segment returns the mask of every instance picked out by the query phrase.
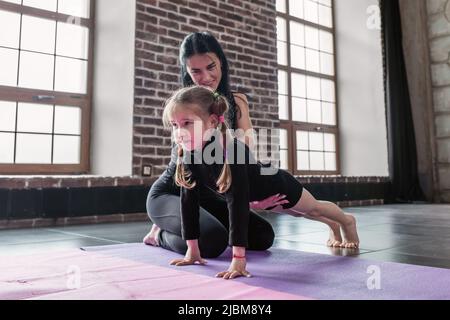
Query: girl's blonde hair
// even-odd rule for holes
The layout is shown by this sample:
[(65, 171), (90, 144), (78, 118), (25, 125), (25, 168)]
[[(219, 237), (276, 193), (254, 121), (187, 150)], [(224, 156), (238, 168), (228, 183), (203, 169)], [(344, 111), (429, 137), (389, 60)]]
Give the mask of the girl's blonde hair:
[[(211, 115), (216, 115), (222, 118), (228, 110), (228, 102), (226, 98), (208, 88), (200, 86), (193, 86), (191, 87), (183, 88), (175, 92), (164, 104), (163, 123), (166, 128), (170, 128), (173, 115), (178, 112), (190, 112), (195, 114), (204, 120)], [(178, 156), (175, 174), (175, 183), (179, 186), (189, 189), (193, 189), (196, 185), (196, 181), (191, 181), (192, 173), (187, 170), (183, 162), (183, 148), (178, 144)], [(232, 181), (231, 176), (231, 170), (225, 152), (225, 156), (224, 165), (216, 184), (220, 193), (224, 193), (229, 190)], [(224, 150), (226, 150), (226, 144), (227, 125), (223, 122), (219, 123), (219, 129), (222, 135), (224, 146)]]

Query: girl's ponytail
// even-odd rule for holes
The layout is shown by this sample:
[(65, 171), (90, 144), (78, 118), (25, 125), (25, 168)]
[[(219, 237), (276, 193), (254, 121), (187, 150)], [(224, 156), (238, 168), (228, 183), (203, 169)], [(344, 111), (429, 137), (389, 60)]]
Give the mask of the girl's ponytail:
[(228, 109), (228, 105), (227, 101), (225, 97), (221, 96), (217, 93), (213, 93), (214, 101), (211, 112), (219, 116), (219, 129), (221, 133), (222, 137), (224, 152), (224, 164), (220, 175), (216, 183), (219, 193), (226, 193), (229, 189), (231, 185), (232, 181), (231, 169), (227, 157), (227, 127), (223, 116)]
[(178, 144), (178, 156), (175, 174), (175, 182), (177, 186), (186, 188), (187, 189), (192, 189), (196, 186), (196, 182), (191, 182), (190, 177), (191, 179), (191, 172), (187, 171), (184, 164), (182, 160), (183, 158), (183, 151), (182, 147)]

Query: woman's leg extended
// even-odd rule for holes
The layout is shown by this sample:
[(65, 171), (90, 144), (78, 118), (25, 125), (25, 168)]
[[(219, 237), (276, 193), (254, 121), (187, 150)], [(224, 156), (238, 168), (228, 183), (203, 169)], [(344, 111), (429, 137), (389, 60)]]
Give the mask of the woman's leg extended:
[[(166, 249), (177, 252), (181, 254), (185, 254), (187, 249), (186, 241), (182, 239), (181, 230), (180, 196), (171, 194), (163, 194), (157, 195), (149, 193), (147, 201), (147, 211), (151, 219), (161, 230), (159, 234), (158, 241), (160, 246)], [(204, 209), (200, 207), (200, 232), (199, 245), (201, 252), (203, 258), (212, 258), (217, 257), (227, 248), (228, 242), (228, 233), (224, 226), (212, 215)]]

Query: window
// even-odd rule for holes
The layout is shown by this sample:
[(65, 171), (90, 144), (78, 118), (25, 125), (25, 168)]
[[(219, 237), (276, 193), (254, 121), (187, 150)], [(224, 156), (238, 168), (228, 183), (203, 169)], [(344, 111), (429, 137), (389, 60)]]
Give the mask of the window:
[(323, 174), (330, 175), (339, 173), (337, 109), (336, 88), (336, 78), (333, 17), (333, 0), (276, 0), (277, 16), (278, 80), (278, 91), (280, 130), (280, 167), (298, 175)]
[(91, 109), (92, 83), (93, 33), (94, 0), (0, 0), (0, 174), (29, 174), (84, 173), (89, 172), (89, 130)]

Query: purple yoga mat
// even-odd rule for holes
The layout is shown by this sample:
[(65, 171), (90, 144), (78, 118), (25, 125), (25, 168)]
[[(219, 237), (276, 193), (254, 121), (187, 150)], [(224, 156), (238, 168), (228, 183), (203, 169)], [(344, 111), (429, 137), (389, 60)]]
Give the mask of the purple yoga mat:
[[(398, 299), (402, 300), (421, 299), (446, 300), (450, 299), (450, 270), (387, 262), (372, 261), (358, 258), (331, 256), (279, 249), (272, 249), (264, 252), (248, 252), (248, 271), (254, 276), (250, 278), (240, 278), (235, 280), (249, 285), (317, 299), (351, 299), (360, 300), (371, 299), (384, 300)], [(189, 272), (213, 277), (217, 272), (226, 270), (229, 265), (232, 250), (227, 250), (223, 255), (215, 259), (209, 259), (206, 266), (195, 266), (177, 267), (168, 265), (171, 259), (182, 257), (181, 255), (162, 249), (141, 244), (123, 244), (119, 245), (96, 247), (88, 247), (84, 250), (122, 258), (163, 267), (174, 268)], [(221, 279), (217, 281), (227, 281)]]

